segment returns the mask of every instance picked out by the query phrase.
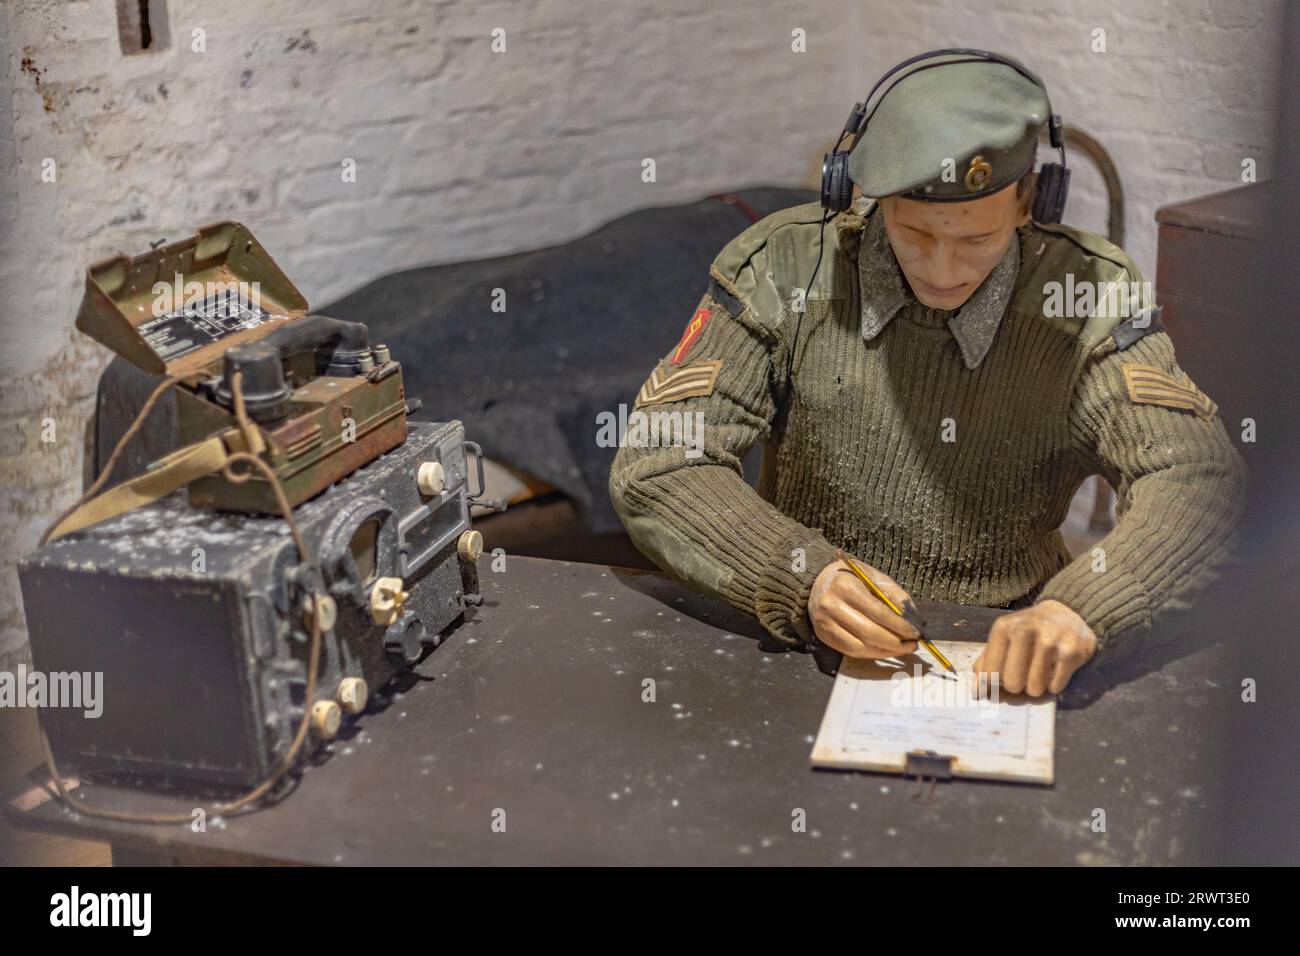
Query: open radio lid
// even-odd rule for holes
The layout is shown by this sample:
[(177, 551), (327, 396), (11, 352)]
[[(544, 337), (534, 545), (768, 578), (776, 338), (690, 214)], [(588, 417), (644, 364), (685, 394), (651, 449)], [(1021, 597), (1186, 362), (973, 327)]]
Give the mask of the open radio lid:
[(200, 227), (194, 236), (132, 258), (122, 255), (93, 264), (87, 271), (84, 296), (75, 322), (77, 328), (148, 373), (187, 374), (207, 366), (230, 346), (259, 338), (308, 313), (307, 301), (244, 224), (227, 221)]

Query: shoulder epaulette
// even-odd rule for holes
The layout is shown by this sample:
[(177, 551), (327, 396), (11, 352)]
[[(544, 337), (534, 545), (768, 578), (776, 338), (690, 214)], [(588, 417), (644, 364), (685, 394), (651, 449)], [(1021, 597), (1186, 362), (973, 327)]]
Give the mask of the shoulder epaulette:
[(1092, 231), (1057, 223), (1035, 223), (1032, 227), (1048, 233), (1061, 236), (1087, 254), (1111, 262), (1120, 269), (1136, 275), (1136, 270), (1128, 254), (1104, 237)]
[(820, 224), (822, 217), (822, 207), (817, 201), (792, 207), (770, 214), (751, 226), (727, 244), (714, 260), (713, 267), (727, 280), (734, 281), (749, 261), (767, 245), (772, 236), (783, 228), (804, 224)]
[[(1125, 348), (1144, 335), (1156, 330), (1158, 318), (1150, 315), (1153, 302), (1140, 273), (1130, 256), (1119, 247), (1094, 232), (1065, 225), (1032, 223), (1022, 250), (1022, 275), (1017, 294), (1023, 312), (1042, 311), (1045, 317), (1079, 339), (1086, 348), (1092, 349), (1114, 333), (1117, 346)], [(1075, 289), (1090, 293), (1087, 300), (1095, 304), (1094, 311), (1077, 314), (1068, 311), (1080, 294)], [(1050, 298), (1065, 306), (1054, 313), (1042, 310)], [(1100, 310), (1102, 300), (1119, 307)]]

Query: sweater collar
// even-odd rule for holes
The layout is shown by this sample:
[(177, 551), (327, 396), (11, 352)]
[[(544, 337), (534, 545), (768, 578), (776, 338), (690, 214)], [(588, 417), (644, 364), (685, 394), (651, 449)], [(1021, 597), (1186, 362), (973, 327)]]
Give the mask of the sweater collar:
[[(919, 305), (899, 268), (885, 229), (882, 214), (868, 216), (858, 257), (858, 266), (861, 297), (861, 333), (865, 341), (875, 338), (904, 306)], [(975, 292), (956, 312), (937, 312), (948, 316), (947, 324), (958, 344), (967, 368), (973, 369), (979, 366), (992, 344), (1003, 316), (1010, 302), (1019, 267), (1019, 237), (1014, 233), (1006, 252), (998, 264)]]

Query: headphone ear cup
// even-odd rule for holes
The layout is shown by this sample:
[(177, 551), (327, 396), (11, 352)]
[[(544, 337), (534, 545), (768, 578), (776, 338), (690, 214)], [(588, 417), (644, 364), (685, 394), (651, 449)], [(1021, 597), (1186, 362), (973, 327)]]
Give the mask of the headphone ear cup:
[(852, 194), (852, 184), (848, 174), (848, 154), (843, 152), (824, 153), (821, 188), (821, 204), (825, 209), (836, 212), (847, 210), (851, 204)]
[(1068, 198), (1070, 169), (1058, 163), (1045, 163), (1040, 167), (1031, 215), (1033, 220), (1040, 223), (1060, 223)]

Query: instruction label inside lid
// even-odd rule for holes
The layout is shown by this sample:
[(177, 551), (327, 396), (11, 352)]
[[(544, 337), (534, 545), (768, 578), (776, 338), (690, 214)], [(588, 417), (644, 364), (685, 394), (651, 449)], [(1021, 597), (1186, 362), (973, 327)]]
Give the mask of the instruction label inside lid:
[(262, 308), (238, 287), (221, 289), (203, 299), (188, 303), (181, 309), (147, 321), (138, 326), (138, 330), (148, 345), (163, 362), (167, 363), (243, 330), (255, 328), (276, 317)]

